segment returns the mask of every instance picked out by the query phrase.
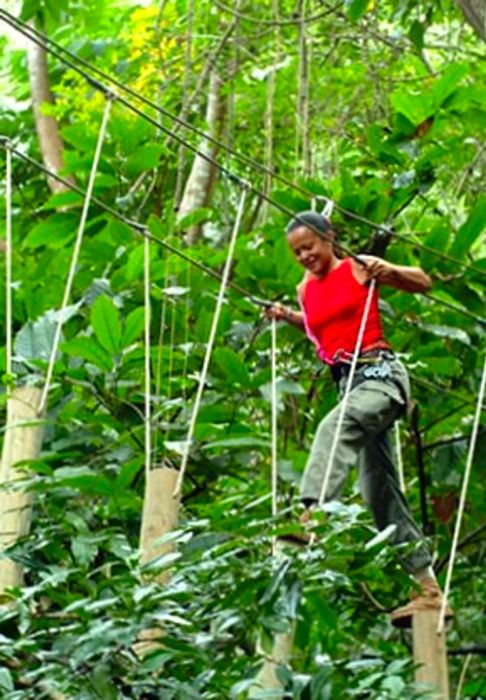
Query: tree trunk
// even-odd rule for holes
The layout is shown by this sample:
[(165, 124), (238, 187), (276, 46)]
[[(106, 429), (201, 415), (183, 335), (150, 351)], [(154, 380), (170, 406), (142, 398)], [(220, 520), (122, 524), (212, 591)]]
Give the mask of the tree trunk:
[[(49, 85), (47, 58), (45, 49), (30, 41), (27, 55), (28, 69), (34, 118), (43, 160), (46, 167), (56, 173), (64, 169), (64, 164), (62, 152), (63, 146), (57, 121), (54, 117), (45, 114), (45, 105), (52, 105), (54, 101)], [(67, 191), (67, 187), (53, 178), (48, 177), (48, 184), (53, 193)]]
[[(14, 469), (17, 463), (38, 458), (41, 447), (43, 429), (38, 420), (38, 409), (41, 397), (41, 390), (33, 387), (23, 387), (14, 390), (7, 404), (7, 420), (0, 473), (0, 484), (2, 488), (0, 492), (0, 551), (4, 551), (13, 545), (19, 538), (24, 537), (30, 533), (32, 505), (32, 494), (15, 488), (15, 481), (27, 475), (24, 469)], [(11, 587), (19, 587), (23, 585), (23, 570), (21, 565), (9, 559), (0, 559), (0, 593)], [(9, 486), (13, 487), (10, 491)]]
[[(209, 204), (211, 200), (216, 171), (215, 167), (200, 155), (196, 155), (185, 188), (178, 214), (179, 221), (192, 212)], [(211, 75), (206, 116), (207, 132), (212, 136), (218, 139), (221, 133), (225, 115), (224, 102), (221, 96), (221, 81), (218, 75), (213, 71)], [(202, 234), (202, 224), (189, 227), (186, 233), (186, 240), (188, 244), (194, 244)], [(218, 148), (213, 144), (204, 139), (199, 147), (200, 151), (213, 158), (216, 156)]]
[(475, 30), (484, 41), (486, 41), (486, 4), (485, 0), (454, 0), (456, 5), (460, 8), (466, 20)]

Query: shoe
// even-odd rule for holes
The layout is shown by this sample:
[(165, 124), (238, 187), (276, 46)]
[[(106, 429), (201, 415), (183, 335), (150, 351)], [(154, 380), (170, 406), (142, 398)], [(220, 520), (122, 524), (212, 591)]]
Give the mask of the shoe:
[(291, 544), (299, 546), (305, 546), (311, 544), (315, 535), (310, 530), (316, 526), (319, 522), (315, 517), (315, 511), (308, 509), (304, 510), (299, 518), (299, 523), (302, 527), (302, 532), (291, 533), (279, 535), (278, 540), (284, 541)]
[[(407, 629), (411, 628), (413, 615), (417, 612), (434, 610), (439, 611), (442, 605), (443, 599), (443, 595), (436, 580), (431, 578), (425, 578), (420, 583), (420, 590), (412, 592), (410, 602), (404, 606), (398, 608), (391, 613), (390, 618), (393, 625), (398, 628)], [(445, 612), (445, 622), (450, 621), (453, 616), (452, 610), (447, 604)]]

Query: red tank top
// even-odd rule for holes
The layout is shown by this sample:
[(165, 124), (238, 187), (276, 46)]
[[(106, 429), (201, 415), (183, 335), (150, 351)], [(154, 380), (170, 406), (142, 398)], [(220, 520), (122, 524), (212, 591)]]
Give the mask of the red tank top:
[[(343, 355), (347, 357), (354, 352), (368, 292), (368, 287), (359, 283), (354, 276), (350, 258), (345, 258), (340, 265), (321, 278), (311, 278), (302, 285), (298, 294), (304, 316), (304, 321), (307, 333), (316, 346), (319, 357), (325, 362), (332, 365)], [(384, 342), (378, 306), (378, 292), (375, 288), (361, 348), (365, 348), (379, 342)]]

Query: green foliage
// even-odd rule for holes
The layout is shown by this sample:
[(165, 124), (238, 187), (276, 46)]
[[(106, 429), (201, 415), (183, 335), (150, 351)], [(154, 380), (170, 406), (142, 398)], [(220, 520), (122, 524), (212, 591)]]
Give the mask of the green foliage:
[[(34, 496), (33, 532), (7, 552), (25, 567), (26, 587), (8, 592), (10, 603), (0, 609), (0, 695), (8, 700), (34, 700), (62, 695), (77, 699), (239, 700), (245, 697), (261, 664), (257, 638), (268, 652), (275, 634), (295, 626), (294, 656), (277, 670), (289, 698), (425, 699), (428, 694), (413, 683), (409, 638), (393, 631), (382, 611), (407, 600), (408, 583), (384, 534), (378, 538), (351, 482), (341, 504), (330, 507), (316, 547), (271, 557), (272, 537), (297, 530), (293, 501), (319, 418), (335, 404), (333, 384), (299, 330), (278, 325), (279, 517), (270, 517), (270, 335), (255, 306), (234, 290), (228, 290), (189, 461), (180, 529), (170, 535), (179, 550), (144, 567), (139, 564), (138, 542), (144, 491), (144, 365), (143, 246), (133, 229), (92, 203), (56, 366), (41, 458), (29, 467), (22, 482)], [(423, 266), (434, 278), (434, 295), (483, 315), (486, 254), (482, 237), (486, 213), (482, 177), (486, 118), (485, 67), (477, 58), (478, 44), (451, 3), (350, 1), (305, 27), (312, 40), (309, 127), (313, 163), (306, 172), (300, 148), (296, 154), (295, 110), (299, 62), (294, 3), (282, 0), (278, 38), (271, 25), (272, 3), (241, 3), (240, 13), (251, 15), (213, 59), (223, 79), (229, 117), (222, 138), (239, 151), (263, 164), (268, 156), (264, 127), (271, 70), (275, 70), (273, 164), (284, 177), (297, 178), (308, 195), (272, 181), (271, 197), (295, 212), (311, 206), (311, 194), (333, 197), (339, 205), (402, 234), (388, 245), (387, 257), (398, 264)], [(482, 363), (484, 328), (465, 316), (420, 297), (382, 289), (386, 335), (408, 363), (419, 408), (422, 446), (429, 480), (429, 513), (435, 529), (430, 541), (441, 565), (450, 550), (452, 520), (444, 505), (458, 497)], [(170, 0), (163, 7), (95, 0), (75, 3), (24, 1), (21, 16), (42, 22), (53, 38), (179, 115), (185, 86), (196, 95), (187, 119), (205, 129), (206, 85), (196, 90), (207, 56), (212, 56), (233, 17), (205, 2), (195, 4), (191, 71), (185, 75), (186, 3)], [(237, 204), (236, 184), (217, 176), (210, 202), (177, 223), (175, 209), (178, 170), (186, 181), (193, 155), (115, 102), (94, 193), (121, 214), (148, 225), (153, 237), (181, 249), (187, 228), (205, 223), (203, 240), (183, 252), (216, 272), (222, 270)], [(215, 305), (218, 282), (154, 242), (150, 251), (153, 462), (179, 464)], [(40, 382), (50, 352), (82, 198), (70, 192), (50, 195), (43, 173), (14, 158), (14, 304), (15, 370), (18, 381)], [(295, 304), (295, 288), (302, 276), (283, 235), (287, 217), (250, 196), (237, 246), (231, 279), (255, 296)], [(451, 596), (457, 619), (448, 641), (451, 648), (478, 644), (484, 637), (484, 487), (474, 471), (461, 538), (473, 537), (460, 549)], [(51, 112), (60, 122), (66, 167), (82, 188), (86, 185), (104, 99), (72, 71), (51, 60), (49, 80), (57, 101)], [(0, 102), (0, 129), (36, 159), (41, 159), (31, 111), (24, 50), (9, 45), (1, 60), (12, 100)], [(381, 243), (369, 227), (335, 212), (333, 218), (343, 243), (357, 252)], [(408, 493), (414, 513), (419, 514), (415, 438), (405, 418), (402, 429)], [(473, 658), (461, 694), (466, 699), (484, 696), (484, 661)], [(133, 646), (148, 627), (164, 633), (159, 647), (146, 657), (137, 656)], [(260, 188), (263, 175), (219, 151), (215, 157)], [(452, 684), (455, 688), (463, 664), (456, 656), (450, 659)], [(156, 574), (169, 568), (173, 576), (165, 587), (156, 583)], [(482, 430), (474, 470), (485, 450)], [(196, 145), (199, 139), (181, 128), (179, 133)], [(437, 251), (474, 267), (466, 270)]]

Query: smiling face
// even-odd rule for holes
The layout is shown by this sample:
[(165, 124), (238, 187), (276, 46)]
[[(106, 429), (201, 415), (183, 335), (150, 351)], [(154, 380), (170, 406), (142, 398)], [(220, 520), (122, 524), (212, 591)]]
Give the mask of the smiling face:
[[(306, 227), (302, 226), (294, 230), (287, 234), (287, 240), (295, 255), (299, 263), (317, 277), (321, 277), (331, 271), (340, 262), (334, 254), (332, 241), (325, 239)], [(333, 236), (331, 230), (328, 235)]]

